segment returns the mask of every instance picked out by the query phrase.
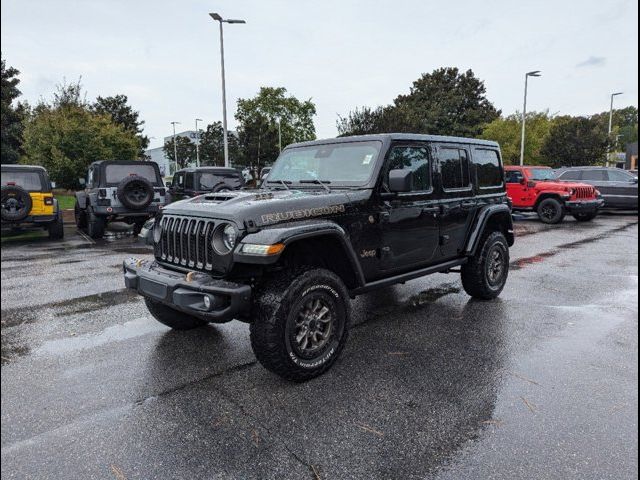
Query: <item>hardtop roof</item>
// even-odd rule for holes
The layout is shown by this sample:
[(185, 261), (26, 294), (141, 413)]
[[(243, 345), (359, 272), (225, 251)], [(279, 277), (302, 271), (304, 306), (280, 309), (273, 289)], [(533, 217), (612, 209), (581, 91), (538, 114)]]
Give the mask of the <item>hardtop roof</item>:
[(386, 133), (384, 134), (376, 134), (351, 136), (331, 138), (291, 144), (286, 148), (293, 148), (307, 146), (328, 144), (371, 141), (412, 141), (435, 142), (458, 143), (483, 146), (499, 148), (499, 144), (494, 141), (471, 138), (448, 136), (433, 135), (406, 133)]

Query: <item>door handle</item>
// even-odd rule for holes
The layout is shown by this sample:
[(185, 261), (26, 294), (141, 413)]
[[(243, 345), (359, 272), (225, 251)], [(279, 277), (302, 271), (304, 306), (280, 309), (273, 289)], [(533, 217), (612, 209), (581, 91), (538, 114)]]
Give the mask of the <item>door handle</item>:
[(472, 201), (464, 201), (460, 203), (461, 207), (467, 209), (475, 207), (477, 205), (476, 202)]
[(423, 207), (422, 209), (422, 213), (435, 214), (433, 215), (441, 213), (442, 210), (440, 206), (434, 206), (430, 207)]

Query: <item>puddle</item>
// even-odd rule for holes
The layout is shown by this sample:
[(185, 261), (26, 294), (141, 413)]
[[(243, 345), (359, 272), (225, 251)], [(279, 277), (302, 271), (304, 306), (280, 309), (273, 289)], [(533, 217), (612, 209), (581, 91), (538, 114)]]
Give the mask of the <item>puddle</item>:
[(26, 346), (18, 344), (14, 342), (9, 341), (5, 339), (5, 335), (2, 335), (0, 350), (0, 364), (4, 365), (10, 362), (15, 358), (25, 356), (30, 352), (30, 349)]
[(37, 355), (61, 355), (78, 351), (94, 348), (111, 343), (130, 339), (146, 335), (150, 333), (159, 332), (165, 329), (157, 322), (153, 321), (147, 317), (141, 317), (122, 324), (115, 325), (107, 328), (98, 334), (89, 334), (46, 341), (33, 352)]
[(445, 284), (444, 286), (432, 288), (421, 292), (409, 298), (408, 305), (415, 306), (421, 306), (427, 304), (436, 302), (439, 299), (447, 295), (458, 293), (462, 290), (454, 284)]

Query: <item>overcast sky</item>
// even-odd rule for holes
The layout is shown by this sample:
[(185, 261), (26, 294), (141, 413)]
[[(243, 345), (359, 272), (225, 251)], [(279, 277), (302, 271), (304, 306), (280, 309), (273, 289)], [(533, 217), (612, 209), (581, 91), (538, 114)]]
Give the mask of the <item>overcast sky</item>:
[(523, 73), (539, 68), (544, 74), (530, 83), (529, 108), (564, 114), (589, 114), (607, 110), (611, 91), (624, 91), (616, 105), (638, 105), (638, 5), (635, 0), (447, 1), (393, 0), (382, 1), (312, 0), (133, 1), (111, 0), (1, 0), (1, 35), (3, 59), (21, 71), (21, 89), (26, 99), (34, 103), (41, 97), (50, 98), (55, 86), (63, 80), (81, 79), (89, 98), (125, 93), (146, 122), (145, 134), (152, 136), (151, 147), (161, 145), (163, 137), (170, 134), (170, 121), (181, 121), (183, 129), (192, 129), (196, 116), (208, 122), (222, 119), (218, 29), (207, 13), (217, 11), (229, 18), (245, 18), (247, 25), (227, 25), (224, 32), (230, 129), (234, 127), (235, 99), (253, 96), (261, 86), (283, 86), (299, 99), (312, 98), (317, 106), (316, 128), (319, 138), (336, 136), (336, 117), (356, 107), (389, 104), (398, 94), (407, 92), (412, 82), (425, 72), (448, 65), (471, 70), (486, 83), (488, 98), (506, 114), (522, 108)]

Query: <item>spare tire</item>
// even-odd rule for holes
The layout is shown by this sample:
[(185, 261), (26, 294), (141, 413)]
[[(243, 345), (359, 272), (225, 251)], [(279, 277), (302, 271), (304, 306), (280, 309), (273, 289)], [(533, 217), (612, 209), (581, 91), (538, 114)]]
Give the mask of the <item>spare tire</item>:
[(6, 185), (1, 187), (1, 191), (0, 195), (1, 199), (1, 217), (3, 221), (12, 222), (18, 222), (24, 220), (29, 214), (32, 208), (32, 200), (28, 192), (20, 186), (12, 185)]
[(122, 180), (117, 187), (117, 197), (125, 207), (135, 210), (140, 210), (146, 208), (152, 201), (154, 197), (154, 188), (151, 182), (145, 178), (137, 175), (131, 175)]

